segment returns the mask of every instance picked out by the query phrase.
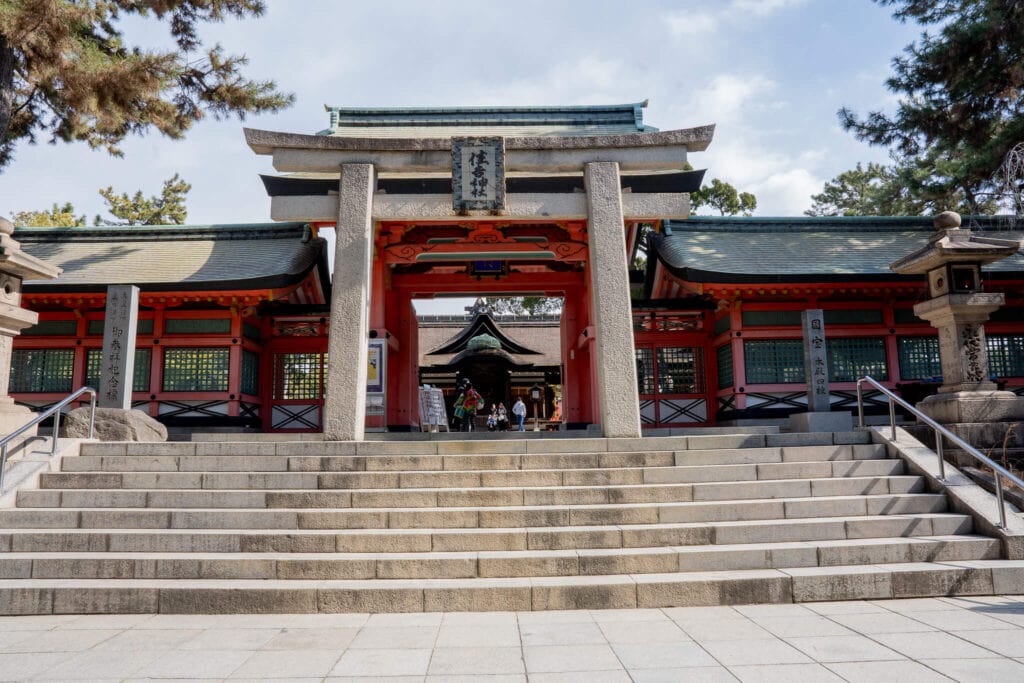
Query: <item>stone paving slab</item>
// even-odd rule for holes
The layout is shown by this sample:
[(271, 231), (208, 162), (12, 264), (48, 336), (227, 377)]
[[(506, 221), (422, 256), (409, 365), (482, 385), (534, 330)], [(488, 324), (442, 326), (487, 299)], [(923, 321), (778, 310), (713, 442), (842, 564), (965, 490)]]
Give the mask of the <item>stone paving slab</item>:
[(774, 681), (957, 681), (1024, 680), (1024, 596), (992, 596), (716, 607), (535, 612), (247, 615), (71, 615), (0, 617), (0, 681), (84, 680), (335, 681), (377, 680), (430, 682), (453, 681)]

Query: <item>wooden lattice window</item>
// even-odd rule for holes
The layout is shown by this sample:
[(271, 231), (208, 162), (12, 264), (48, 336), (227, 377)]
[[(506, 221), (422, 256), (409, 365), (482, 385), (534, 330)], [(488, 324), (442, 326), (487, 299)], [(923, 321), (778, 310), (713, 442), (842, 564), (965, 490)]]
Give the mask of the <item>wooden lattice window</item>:
[[(149, 391), (150, 383), (150, 375), (152, 352), (151, 348), (136, 348), (134, 358), (133, 381), (132, 391)], [(102, 349), (91, 349), (87, 351), (85, 384), (98, 389), (102, 373), (101, 363), (102, 359)]]
[(805, 381), (803, 341), (799, 340), (752, 340), (744, 342), (744, 366), (747, 384), (767, 384), (800, 383)]
[(904, 380), (927, 380), (940, 379), (942, 374), (940, 359), (938, 337), (933, 337), (921, 336), (917, 337), (901, 337), (897, 339), (897, 343), (900, 378)]
[(882, 380), (889, 378), (883, 338), (865, 337), (829, 339), (827, 343), (830, 380), (836, 382), (853, 382), (866, 375)]
[(75, 349), (15, 349), (12, 353), (12, 359), (10, 377), (10, 391), (29, 393), (69, 393), (72, 389)]
[(163, 392), (222, 392), (229, 390), (229, 348), (166, 348), (164, 352), (163, 379)]

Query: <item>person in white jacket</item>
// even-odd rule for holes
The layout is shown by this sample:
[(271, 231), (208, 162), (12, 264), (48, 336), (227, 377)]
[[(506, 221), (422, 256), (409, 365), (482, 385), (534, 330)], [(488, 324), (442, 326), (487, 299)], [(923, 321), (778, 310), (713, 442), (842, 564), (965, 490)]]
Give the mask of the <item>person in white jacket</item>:
[(526, 407), (521, 397), (517, 397), (517, 400), (513, 406), (512, 411), (515, 416), (516, 416), (518, 424), (518, 431), (524, 431), (524, 422), (527, 412)]

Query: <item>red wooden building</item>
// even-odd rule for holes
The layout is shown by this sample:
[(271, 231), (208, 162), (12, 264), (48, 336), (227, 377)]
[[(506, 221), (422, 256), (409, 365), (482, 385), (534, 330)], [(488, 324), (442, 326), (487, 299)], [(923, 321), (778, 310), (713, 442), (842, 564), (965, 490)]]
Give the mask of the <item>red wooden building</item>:
[[(275, 431), (319, 431), (330, 295), (324, 241), (305, 223), (114, 228), (19, 228), (15, 235), (27, 251), (65, 269), (57, 280), (25, 283), (24, 303), (40, 314), (40, 323), (15, 339), (11, 389), (17, 401), (34, 406), (52, 403), (79, 385), (97, 383), (106, 285), (135, 284), (141, 288), (134, 399), (136, 406), (172, 426), (243, 427)], [(854, 379), (868, 373), (915, 399), (936, 388), (940, 373), (935, 330), (912, 314), (912, 306), (926, 296), (923, 281), (891, 274), (887, 263), (923, 244), (932, 231), (930, 218), (695, 218), (652, 225), (645, 270), (634, 273), (634, 321), (639, 397), (644, 428), (707, 425), (779, 418), (804, 409), (805, 389), (799, 315), (804, 308), (825, 309), (834, 408), (854, 409)], [(535, 384), (569, 390), (577, 380), (559, 362), (563, 340), (558, 319), (502, 320), (479, 314), (428, 318), (418, 323), (416, 366), (420, 381), (452, 387), (461, 370), (480, 377), (481, 359), (518, 378), (493, 390), (496, 401)], [(986, 290), (1006, 292), (1007, 304), (986, 326), (990, 362), (995, 379), (1018, 393), (1024, 392), (1024, 255), (983, 270)], [(1001, 218), (975, 218), (972, 227), (991, 235), (1022, 239), (1022, 229)], [(387, 400), (367, 416), (369, 426), (409, 429), (405, 422), (385, 422)], [(486, 336), (498, 341), (498, 349), (469, 349), (469, 341)], [(380, 339), (381, 357), (395, 359), (384, 339)]]
[[(780, 418), (807, 409), (800, 312), (809, 308), (824, 309), (833, 409), (856, 410), (855, 379), (869, 374), (915, 401), (938, 388), (941, 373), (936, 330), (913, 314), (912, 306), (927, 298), (924, 278), (898, 276), (888, 268), (890, 262), (924, 245), (934, 230), (930, 217), (694, 218), (657, 225), (648, 250), (645, 297), (665, 302), (661, 310), (637, 311), (636, 354), (644, 425), (706, 424)], [(991, 371), (1000, 383), (1019, 393), (1024, 392), (1024, 253), (983, 269), (984, 289), (1006, 293), (1006, 304), (986, 326)], [(989, 236), (1021, 240), (1024, 226), (1008, 217), (977, 217), (964, 219), (964, 225)]]
[[(125, 283), (141, 287), (134, 403), (169, 425), (317, 431), (322, 406), (329, 290), (324, 242), (305, 224), (252, 225), (61, 229), (19, 228), (15, 235), (27, 251), (65, 269), (57, 280), (25, 283), (24, 303), (40, 313), (40, 323), (15, 340), (11, 390), (17, 400), (29, 405), (51, 404), (79, 385), (97, 383), (106, 285)], [(634, 314), (639, 398), (644, 427), (692, 426), (780, 418), (804, 408), (803, 358), (798, 315), (805, 308), (825, 309), (834, 407), (853, 409), (855, 378), (869, 373), (914, 399), (934, 388), (940, 375), (936, 332), (910, 310), (925, 295), (924, 282), (891, 274), (887, 263), (925, 242), (932, 226), (926, 218), (694, 218), (654, 225), (644, 279), (634, 293)], [(986, 288), (1007, 293), (1007, 304), (987, 326), (990, 364), (997, 379), (1013, 391), (1024, 392), (1024, 256), (985, 269)], [(469, 341), (481, 333), (516, 345), (516, 332), (496, 332), (490, 316), (456, 316), (445, 319), (431, 318), (417, 336), (423, 340), (416, 367), (424, 382), (453, 386)], [(554, 320), (518, 321), (535, 329), (526, 336), (544, 349), (513, 348), (494, 354), (521, 378), (494, 391), (504, 399), (532, 384), (573, 386), (573, 376), (562, 377), (560, 340)], [(1019, 240), (1023, 231), (999, 218), (977, 218), (973, 228)], [(370, 426), (385, 427), (384, 405), (367, 417)]]

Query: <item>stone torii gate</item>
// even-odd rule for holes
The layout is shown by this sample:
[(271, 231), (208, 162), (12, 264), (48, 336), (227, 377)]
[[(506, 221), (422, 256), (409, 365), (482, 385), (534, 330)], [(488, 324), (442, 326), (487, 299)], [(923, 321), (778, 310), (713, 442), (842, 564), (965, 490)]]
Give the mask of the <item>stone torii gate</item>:
[[(378, 194), (377, 176), (419, 178), (453, 173), (453, 138), (386, 138), (295, 134), (245, 129), (246, 140), (255, 153), (272, 156), (274, 168), (281, 172), (339, 175), (338, 194), (272, 197), (271, 213), (273, 220), (336, 223), (331, 319), (345, 323), (330, 325), (329, 354), (323, 422), (326, 439), (363, 440), (364, 432), (371, 281), (374, 267), (373, 245), (376, 224), (383, 221), (466, 222), (492, 220), (586, 220), (589, 280), (593, 302), (597, 402), (602, 432), (605, 437), (639, 437), (641, 433), (624, 222), (688, 218), (690, 197), (684, 192), (623, 193), (620, 174), (677, 172), (686, 167), (687, 151), (703, 151), (711, 141), (714, 126), (669, 131), (597, 136), (576, 135), (498, 138), (506, 175), (583, 174), (586, 192), (511, 193), (491, 209), (475, 210), (451, 194)], [(468, 145), (488, 138), (464, 138)]]

